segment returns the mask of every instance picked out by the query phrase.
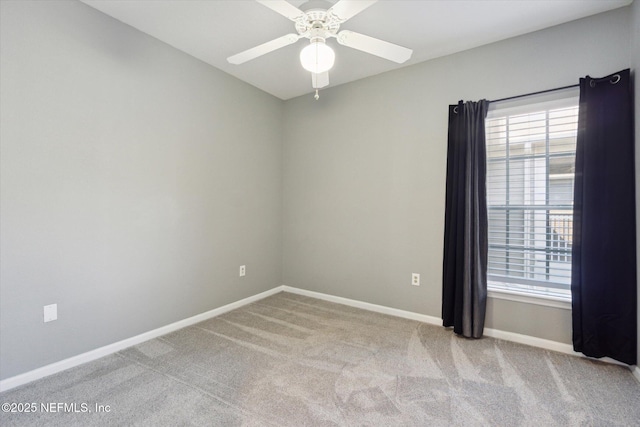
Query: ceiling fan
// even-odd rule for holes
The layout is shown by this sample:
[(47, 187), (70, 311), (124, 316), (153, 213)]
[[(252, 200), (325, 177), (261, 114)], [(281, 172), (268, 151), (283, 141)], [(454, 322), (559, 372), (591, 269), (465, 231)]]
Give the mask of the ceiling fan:
[(232, 64), (241, 64), (278, 49), (294, 43), (304, 37), (311, 42), (300, 52), (301, 65), (312, 74), (312, 87), (317, 90), (314, 98), (318, 99), (318, 89), (327, 86), (329, 82), (328, 70), (334, 65), (335, 53), (326, 43), (327, 38), (335, 37), (340, 45), (350, 47), (398, 63), (403, 63), (411, 57), (413, 50), (349, 30), (343, 30), (338, 32), (340, 25), (372, 5), (378, 0), (340, 0), (332, 6), (327, 1), (309, 1), (302, 5), (304, 11), (283, 0), (255, 0), (263, 5), (284, 16), (294, 22), (297, 34), (290, 33), (239, 53), (226, 59)]

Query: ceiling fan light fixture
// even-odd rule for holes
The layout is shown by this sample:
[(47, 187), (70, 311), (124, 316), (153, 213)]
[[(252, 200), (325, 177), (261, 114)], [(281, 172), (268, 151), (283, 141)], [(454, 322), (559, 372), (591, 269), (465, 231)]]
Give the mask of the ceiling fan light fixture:
[(329, 70), (333, 67), (335, 60), (335, 54), (332, 48), (327, 45), (323, 39), (318, 38), (316, 39), (312, 39), (310, 44), (303, 48), (300, 54), (301, 63), (304, 69), (313, 73), (318, 74), (323, 73)]

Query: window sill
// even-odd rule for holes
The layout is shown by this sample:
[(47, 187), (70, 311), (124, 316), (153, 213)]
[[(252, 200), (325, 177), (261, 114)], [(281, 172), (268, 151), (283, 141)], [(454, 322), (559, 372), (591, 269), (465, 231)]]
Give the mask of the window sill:
[(557, 297), (553, 296), (543, 296), (533, 295), (529, 293), (514, 291), (515, 290), (498, 289), (489, 287), (488, 292), (488, 297), (490, 298), (506, 300), (538, 305), (569, 310), (571, 310), (571, 302), (570, 298)]

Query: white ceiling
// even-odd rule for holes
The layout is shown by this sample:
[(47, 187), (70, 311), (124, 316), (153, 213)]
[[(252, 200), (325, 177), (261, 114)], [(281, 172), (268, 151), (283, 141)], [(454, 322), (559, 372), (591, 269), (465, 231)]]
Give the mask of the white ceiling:
[[(330, 86), (334, 86), (413, 64), (610, 10), (630, 4), (633, 0), (380, 0), (342, 25), (340, 29), (348, 29), (410, 48), (414, 51), (412, 58), (403, 64), (398, 64), (337, 44), (335, 38), (327, 41), (336, 51), (336, 63), (330, 74)], [(312, 92), (310, 73), (304, 70), (300, 64), (298, 55), (306, 40), (300, 40), (296, 43), (240, 65), (229, 64), (225, 58), (288, 33), (295, 33), (294, 23), (266, 7), (252, 0), (81, 0), (89, 5), (166, 43), (273, 95), (284, 100)], [(293, 5), (304, 8), (304, 0), (289, 0)]]

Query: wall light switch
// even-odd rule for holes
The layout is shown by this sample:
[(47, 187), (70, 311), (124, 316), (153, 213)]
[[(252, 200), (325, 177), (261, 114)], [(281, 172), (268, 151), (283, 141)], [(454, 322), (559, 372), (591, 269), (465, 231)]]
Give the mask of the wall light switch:
[(44, 305), (43, 315), (44, 323), (57, 320), (57, 304), (53, 304), (45, 306)]
[(241, 265), (239, 269), (239, 275), (240, 277), (244, 277), (246, 274), (246, 267), (245, 265)]
[(411, 284), (415, 286), (420, 286), (420, 274), (416, 273), (413, 273), (412, 276), (412, 280)]

